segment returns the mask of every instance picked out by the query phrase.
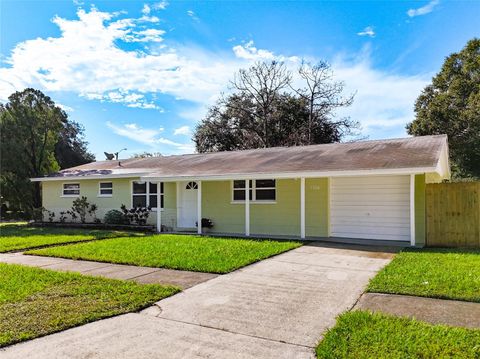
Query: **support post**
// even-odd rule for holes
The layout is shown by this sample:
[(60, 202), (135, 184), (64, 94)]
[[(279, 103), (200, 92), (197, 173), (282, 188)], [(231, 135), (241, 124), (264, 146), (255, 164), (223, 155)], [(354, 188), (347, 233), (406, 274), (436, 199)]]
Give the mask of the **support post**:
[(305, 179), (303, 176), (300, 181), (300, 235), (301, 239), (305, 239), (306, 232), (305, 229)]
[(202, 234), (202, 183), (201, 181), (197, 181), (197, 232), (198, 234)]
[(161, 233), (161, 192), (160, 194), (161, 188), (161, 183), (159, 182), (157, 182), (157, 203), (156, 222), (156, 229), (157, 233)]
[(410, 178), (410, 240), (411, 246), (415, 246), (415, 175), (411, 173)]
[(250, 236), (250, 194), (249, 196), (250, 190), (250, 182), (247, 178), (245, 181), (245, 236)]

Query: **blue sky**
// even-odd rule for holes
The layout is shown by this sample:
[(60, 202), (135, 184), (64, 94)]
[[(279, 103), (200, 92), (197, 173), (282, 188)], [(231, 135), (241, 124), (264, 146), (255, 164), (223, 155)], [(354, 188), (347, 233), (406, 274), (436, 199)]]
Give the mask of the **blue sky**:
[(346, 94), (356, 92), (355, 101), (352, 106), (339, 112), (337, 116), (348, 116), (361, 123), (363, 135), (371, 139), (406, 136), (404, 125), (413, 119), (413, 104), (420, 91), (440, 68), (445, 56), (462, 48), (469, 39), (480, 36), (480, 2), (412, 1), (291, 2), (195, 1), (42, 1), (2, 0), (0, 4), (0, 101), (5, 102), (9, 94), (29, 86), (45, 92), (67, 111), (70, 118), (84, 125), (89, 146), (99, 159), (103, 159), (103, 151), (112, 152), (127, 147), (126, 156), (136, 152), (147, 151), (168, 154), (193, 152), (191, 133), (208, 108), (222, 92), (228, 91), (228, 83), (235, 71), (256, 61), (278, 59), (294, 70), (302, 58), (312, 61), (322, 59), (331, 62), (337, 79), (346, 82)]

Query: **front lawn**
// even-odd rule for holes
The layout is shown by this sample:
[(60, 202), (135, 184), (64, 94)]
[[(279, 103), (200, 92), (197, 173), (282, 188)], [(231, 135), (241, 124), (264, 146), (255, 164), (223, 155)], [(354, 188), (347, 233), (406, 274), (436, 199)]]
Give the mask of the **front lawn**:
[(175, 293), (179, 290), (173, 287), (156, 285), (140, 285), (132, 282), (85, 276), (73, 273), (64, 273), (41, 269), (9, 264), (0, 264), (0, 347), (41, 336), (100, 319), (128, 312), (140, 310), (163, 298)]
[(5, 252), (46, 246), (54, 244), (69, 243), (105, 238), (109, 238), (121, 236), (131, 236), (135, 233), (124, 231), (96, 230), (75, 229), (71, 228), (45, 227), (32, 227), (27, 225), (27, 223), (0, 223), (0, 252)]
[(480, 250), (466, 249), (428, 249), (414, 250), (409, 249), (400, 253), (370, 281), (367, 291), (374, 292), (409, 295), (480, 302)]
[(30, 254), (77, 259), (81, 259), (134, 265), (216, 273), (226, 273), (249, 264), (300, 246), (300, 242), (264, 240), (254, 240), (184, 235), (169, 235), (165, 234), (143, 237), (127, 237), (41, 249), (26, 252)]
[(458, 358), (463, 359), (480, 357), (480, 330), (449, 327), (440, 325), (433, 325), (405, 318), (398, 318), (380, 314), (373, 314), (361, 311), (353, 311), (341, 315), (337, 320), (336, 326), (329, 330), (316, 350), (317, 358), (350, 358), (354, 359), (373, 358), (403, 359), (408, 358)]

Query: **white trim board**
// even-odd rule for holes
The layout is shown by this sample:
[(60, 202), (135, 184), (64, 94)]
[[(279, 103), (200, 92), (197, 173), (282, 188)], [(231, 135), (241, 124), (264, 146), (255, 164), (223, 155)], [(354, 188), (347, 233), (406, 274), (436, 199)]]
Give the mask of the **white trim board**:
[(209, 181), (241, 180), (254, 179), (281, 179), (302, 178), (300, 177), (311, 178), (339, 177), (374, 176), (407, 175), (413, 174), (436, 173), (436, 167), (419, 167), (417, 168), (404, 168), (365, 170), (345, 171), (318, 171), (296, 172), (284, 172), (244, 174), (216, 175), (181, 176), (169, 177), (167, 176), (159, 177), (152, 175), (141, 176), (141, 179), (147, 181), (157, 181), (157, 180), (165, 182), (186, 181), (204, 180)]

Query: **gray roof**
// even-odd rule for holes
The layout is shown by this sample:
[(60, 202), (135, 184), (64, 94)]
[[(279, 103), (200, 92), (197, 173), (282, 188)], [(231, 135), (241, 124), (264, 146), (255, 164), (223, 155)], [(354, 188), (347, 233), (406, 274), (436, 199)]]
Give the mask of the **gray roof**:
[(292, 147), (282, 147), (237, 151), (165, 156), (148, 158), (139, 158), (125, 159), (118, 161), (98, 161), (61, 171), (50, 176), (59, 178), (115, 175), (126, 176), (130, 174), (145, 175), (149, 177), (163, 177), (222, 176), (244, 174), (252, 175), (266, 173), (323, 172), (374, 170), (429, 168), (435, 168), (439, 161), (442, 151), (447, 144), (447, 139), (446, 135), (414, 137), (397, 139), (377, 140)]

